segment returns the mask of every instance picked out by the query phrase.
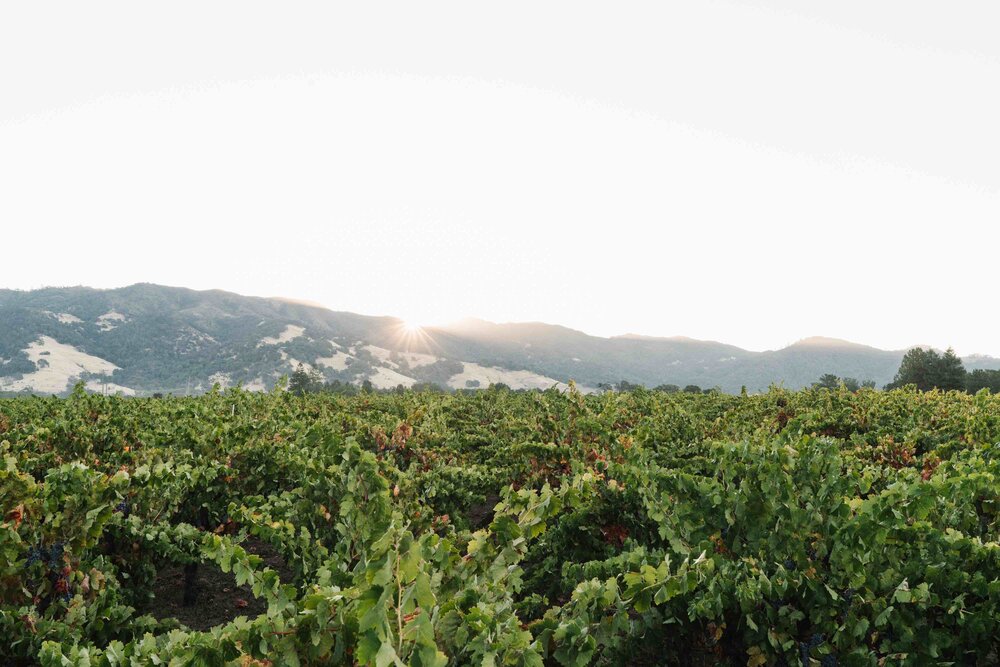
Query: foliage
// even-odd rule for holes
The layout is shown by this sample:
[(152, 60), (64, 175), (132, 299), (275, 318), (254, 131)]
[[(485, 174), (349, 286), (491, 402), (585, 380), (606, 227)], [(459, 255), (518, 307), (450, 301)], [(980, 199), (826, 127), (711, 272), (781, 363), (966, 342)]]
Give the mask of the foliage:
[(876, 383), (870, 379), (860, 383), (856, 378), (847, 377), (841, 378), (833, 374), (827, 373), (820, 377), (818, 381), (812, 384), (812, 388), (823, 388), (831, 390), (835, 390), (842, 385), (849, 391), (855, 392), (863, 388), (875, 388)]
[[(778, 387), (759, 395), (632, 390), (584, 396), (575, 391), (515, 392), (499, 389), (453, 394), (435, 392), (256, 394), (233, 389), (196, 398), (128, 399), (75, 393), (67, 399), (28, 397), (0, 401), (0, 664), (38, 661), (44, 665), (526, 665), (779, 665), (992, 664), (1000, 647), (1000, 397), (987, 393), (852, 390), (840, 381), (836, 386), (793, 392)], [(200, 632), (135, 612), (163, 563), (200, 563), (229, 574), (267, 603), (267, 612)], [(246, 547), (249, 536), (270, 543), (291, 566), (287, 582)]]
[(909, 385), (915, 385), (921, 392), (933, 389), (950, 390), (964, 390), (966, 383), (966, 371), (961, 361), (950, 347), (942, 356), (932, 349), (913, 348), (905, 354), (894, 380), (887, 388), (899, 388)]
[(996, 394), (1000, 393), (1000, 370), (975, 369), (966, 376), (966, 382), (965, 389), (970, 393), (975, 393), (983, 389), (987, 389), (992, 393)]
[(319, 391), (324, 388), (323, 376), (315, 369), (307, 369), (300, 363), (289, 379), (288, 387), (288, 391), (296, 395), (300, 396), (306, 393)]

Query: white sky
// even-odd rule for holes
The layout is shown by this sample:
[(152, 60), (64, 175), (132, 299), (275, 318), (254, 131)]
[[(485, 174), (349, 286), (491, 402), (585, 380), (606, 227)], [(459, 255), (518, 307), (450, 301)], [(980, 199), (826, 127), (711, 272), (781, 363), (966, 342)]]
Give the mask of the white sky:
[(84, 284), (110, 288), (140, 281), (314, 300), (338, 310), (397, 315), (428, 325), (472, 315), (498, 321), (542, 320), (605, 335), (632, 332), (717, 339), (752, 349), (777, 348), (808, 335), (828, 335), (894, 349), (918, 343), (1000, 355), (997, 266), (1000, 224), (1000, 3), (891, 1), (651, 2), (257, 3), (241, 2), (4, 3), (0, 18), (0, 287)]

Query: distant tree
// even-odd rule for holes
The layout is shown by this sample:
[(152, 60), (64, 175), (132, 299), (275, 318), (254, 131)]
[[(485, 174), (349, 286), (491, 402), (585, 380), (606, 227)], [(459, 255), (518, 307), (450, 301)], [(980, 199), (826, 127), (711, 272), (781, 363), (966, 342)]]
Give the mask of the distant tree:
[(905, 354), (892, 383), (886, 386), (887, 389), (894, 389), (910, 384), (916, 385), (919, 390), (924, 391), (932, 389), (934, 385), (934, 371), (940, 356), (933, 350), (925, 350), (921, 348), (913, 348)]
[(302, 395), (308, 391), (309, 377), (302, 364), (299, 364), (289, 380), (288, 388), (290, 392), (296, 395)]
[(481, 382), (477, 379), (470, 379), (465, 381), (465, 386), (468, 388), (476, 388), (480, 387)]
[(861, 388), (876, 389), (877, 385), (875, 381), (870, 379), (862, 382), (861, 384)]
[(839, 389), (842, 386), (853, 393), (859, 391), (862, 386), (874, 388), (875, 384), (874, 381), (868, 381), (861, 383), (855, 378), (847, 377), (841, 378), (833, 374), (828, 373), (821, 376), (818, 381), (812, 384), (812, 388), (817, 389), (823, 388), (831, 390)]
[(314, 369), (306, 370), (303, 364), (299, 363), (289, 380), (288, 389), (291, 393), (299, 396), (309, 393), (320, 391), (323, 387), (323, 379), (320, 373)]
[(941, 358), (936, 385), (939, 388), (943, 390), (965, 390), (967, 372), (960, 358), (957, 356), (952, 348), (948, 348), (944, 355)]
[(675, 393), (679, 392), (681, 388), (677, 385), (673, 384), (662, 384), (658, 386), (653, 390), (666, 393)]
[(619, 392), (630, 392), (645, 388), (642, 384), (638, 384), (630, 382), (626, 380), (622, 379), (615, 386), (615, 390)]
[(702, 389), (697, 385), (690, 384), (684, 387), (683, 391), (686, 393), (701, 393)]
[(966, 372), (960, 359), (950, 347), (942, 356), (932, 349), (913, 348), (905, 354), (893, 382), (887, 385), (888, 390), (913, 384), (921, 391), (928, 391), (936, 388), (943, 390), (964, 390), (966, 386)]
[(1000, 394), (1000, 370), (996, 370), (976, 369), (967, 375), (966, 380), (966, 390), (970, 393), (975, 393), (983, 389), (987, 389), (994, 394)]
[(370, 380), (366, 378), (362, 383), (361, 390), (366, 393), (371, 393), (374, 391), (374, 387)]
[(840, 378), (833, 374), (827, 373), (822, 375), (817, 382), (813, 383), (812, 387), (818, 389), (823, 388), (833, 390), (839, 388), (840, 384)]
[(325, 383), (322, 389), (323, 392), (341, 395), (356, 395), (358, 391), (358, 387), (350, 382), (344, 382), (338, 379), (335, 379), (330, 382)]
[(606, 382), (598, 383), (597, 388), (603, 391), (616, 392), (628, 392), (643, 388), (645, 387), (640, 384), (636, 384), (623, 379), (615, 383), (608, 383)]

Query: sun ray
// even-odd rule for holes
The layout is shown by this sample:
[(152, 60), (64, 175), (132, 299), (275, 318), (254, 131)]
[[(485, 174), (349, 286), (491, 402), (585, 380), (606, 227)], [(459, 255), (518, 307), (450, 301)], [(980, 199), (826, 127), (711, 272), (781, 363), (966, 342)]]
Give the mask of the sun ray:
[(394, 348), (405, 351), (412, 352), (432, 353), (436, 345), (432, 337), (426, 328), (411, 321), (404, 320), (400, 320), (393, 333), (394, 342)]

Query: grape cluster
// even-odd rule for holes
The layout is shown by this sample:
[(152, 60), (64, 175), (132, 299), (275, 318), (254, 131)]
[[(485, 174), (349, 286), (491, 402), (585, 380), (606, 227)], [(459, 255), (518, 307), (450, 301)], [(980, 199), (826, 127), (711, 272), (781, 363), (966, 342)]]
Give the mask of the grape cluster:
[(41, 561), (43, 558), (43, 553), (41, 548), (37, 546), (32, 546), (28, 549), (27, 556), (27, 565), (30, 566), (37, 562)]
[(28, 566), (44, 561), (49, 569), (56, 570), (59, 568), (65, 552), (65, 546), (63, 542), (57, 541), (47, 548), (43, 542), (36, 546), (29, 547), (26, 556)]
[(131, 510), (130, 505), (127, 500), (122, 500), (114, 507), (114, 512), (122, 514), (126, 519), (130, 514)]
[[(65, 552), (65, 542), (57, 541), (48, 546), (43, 543), (29, 547), (26, 555), (27, 567), (40, 562), (44, 563), (49, 573), (48, 578), (53, 583), (55, 591), (60, 599), (67, 602), (72, 598), (70, 587), (69, 578), (72, 573), (72, 567), (63, 563)], [(37, 588), (37, 581), (33, 578), (29, 578), (29, 588), (33, 589)]]
[(801, 663), (803, 667), (809, 667), (810, 663), (810, 653), (812, 649), (818, 647), (824, 643), (825, 639), (823, 634), (819, 633), (814, 633), (808, 642), (803, 641), (799, 643), (799, 648)]
[(789, 558), (784, 561), (784, 565), (785, 569), (791, 571), (796, 569), (796, 567), (795, 562), (791, 559)]
[(822, 658), (821, 663), (821, 667), (837, 667), (838, 663), (837, 658), (832, 655), (827, 655)]
[(64, 554), (64, 542), (58, 541), (53, 543), (51, 547), (48, 550), (47, 559), (47, 563), (50, 568), (54, 570), (58, 569)]

